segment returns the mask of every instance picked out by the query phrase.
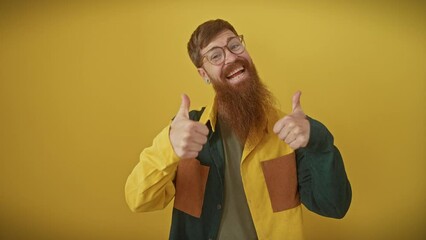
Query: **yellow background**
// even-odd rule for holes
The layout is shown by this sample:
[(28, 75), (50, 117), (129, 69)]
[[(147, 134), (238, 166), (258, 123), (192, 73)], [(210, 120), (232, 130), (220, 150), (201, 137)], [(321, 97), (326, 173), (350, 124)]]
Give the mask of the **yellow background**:
[(129, 212), (124, 199), (124, 185), (128, 175), (137, 162), (139, 154), (177, 111), (180, 104), (180, 94), (184, 92), (190, 96), (193, 109), (208, 103), (213, 95), (211, 86), (204, 84), (187, 56), (186, 44), (192, 31), (207, 19), (226, 18), (245, 36), (247, 47), (262, 78), (279, 100), (282, 110), (291, 111), (291, 95), (299, 88), (303, 93), (301, 102), (307, 114), (323, 122), (331, 130), (342, 153), (353, 190), (352, 206), (344, 220), (329, 219), (304, 211), (307, 239), (424, 239), (426, 222), (425, 162), (426, 30), (426, 5), (413, 1), (365, 3), (332, 1), (323, 2), (275, 1), (267, 3), (228, 0), (205, 3), (198, 1), (149, 1), (112, 1), (100, 3), (93, 1), (60, 2), (18, 1), (0, 4), (0, 155), (1, 159), (0, 239), (167, 239), (170, 224), (171, 206), (162, 211), (138, 214)]

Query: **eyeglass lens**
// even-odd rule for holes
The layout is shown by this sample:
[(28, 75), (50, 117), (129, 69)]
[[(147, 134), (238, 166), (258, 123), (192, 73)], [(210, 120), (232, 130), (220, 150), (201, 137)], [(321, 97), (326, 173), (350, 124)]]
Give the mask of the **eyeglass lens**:
[[(213, 64), (222, 64), (225, 59), (225, 53), (224, 48), (218, 47), (216, 47), (209, 51), (206, 56), (208, 61)], [(235, 37), (230, 40), (227, 45), (228, 50), (235, 54), (241, 54), (244, 50), (244, 46), (242, 42), (239, 37)]]

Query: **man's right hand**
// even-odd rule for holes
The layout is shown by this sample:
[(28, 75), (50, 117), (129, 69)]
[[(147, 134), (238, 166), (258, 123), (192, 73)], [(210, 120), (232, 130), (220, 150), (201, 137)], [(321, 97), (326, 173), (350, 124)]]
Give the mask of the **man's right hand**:
[(182, 94), (182, 102), (179, 110), (171, 124), (170, 131), (170, 140), (176, 155), (183, 159), (187, 159), (196, 158), (198, 154), (202, 149), (203, 145), (207, 142), (207, 138), (209, 131), (206, 125), (204, 125), (196, 121), (190, 120), (189, 115), (190, 99), (186, 94)]

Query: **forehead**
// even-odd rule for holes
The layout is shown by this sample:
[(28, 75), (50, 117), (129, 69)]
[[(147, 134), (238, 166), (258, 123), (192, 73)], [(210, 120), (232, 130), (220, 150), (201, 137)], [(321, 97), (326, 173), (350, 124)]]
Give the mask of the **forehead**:
[(213, 39), (209, 44), (200, 51), (201, 55), (202, 55), (214, 47), (220, 46), (221, 47), (226, 46), (227, 42), (228, 44), (229, 39), (236, 36), (233, 32), (229, 30), (226, 30), (220, 33), (215, 37)]

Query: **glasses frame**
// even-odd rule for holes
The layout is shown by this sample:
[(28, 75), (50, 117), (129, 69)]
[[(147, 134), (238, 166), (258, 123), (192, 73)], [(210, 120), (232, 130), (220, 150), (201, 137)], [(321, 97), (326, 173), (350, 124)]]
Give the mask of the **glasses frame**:
[[(201, 58), (202, 63), (201, 66), (203, 66), (205, 62), (204, 63), (204, 59), (208, 59), (207, 60), (210, 64), (218, 66), (222, 64), (223, 64), (226, 59), (226, 53), (225, 48), (229, 50), (228, 51), (236, 55), (239, 55), (245, 52), (246, 48), (246, 47), (243, 35), (240, 35), (229, 38), (229, 39), (227, 43), (224, 47), (217, 46), (212, 48), (202, 55), (202, 60)], [(213, 63), (205, 56), (214, 49), (220, 49), (223, 51), (224, 55), (224, 56), (223, 60), (219, 63)], [(243, 51), (239, 53), (235, 53), (229, 48), (228, 44), (235, 38), (238, 38), (240, 41), (243, 47)]]

